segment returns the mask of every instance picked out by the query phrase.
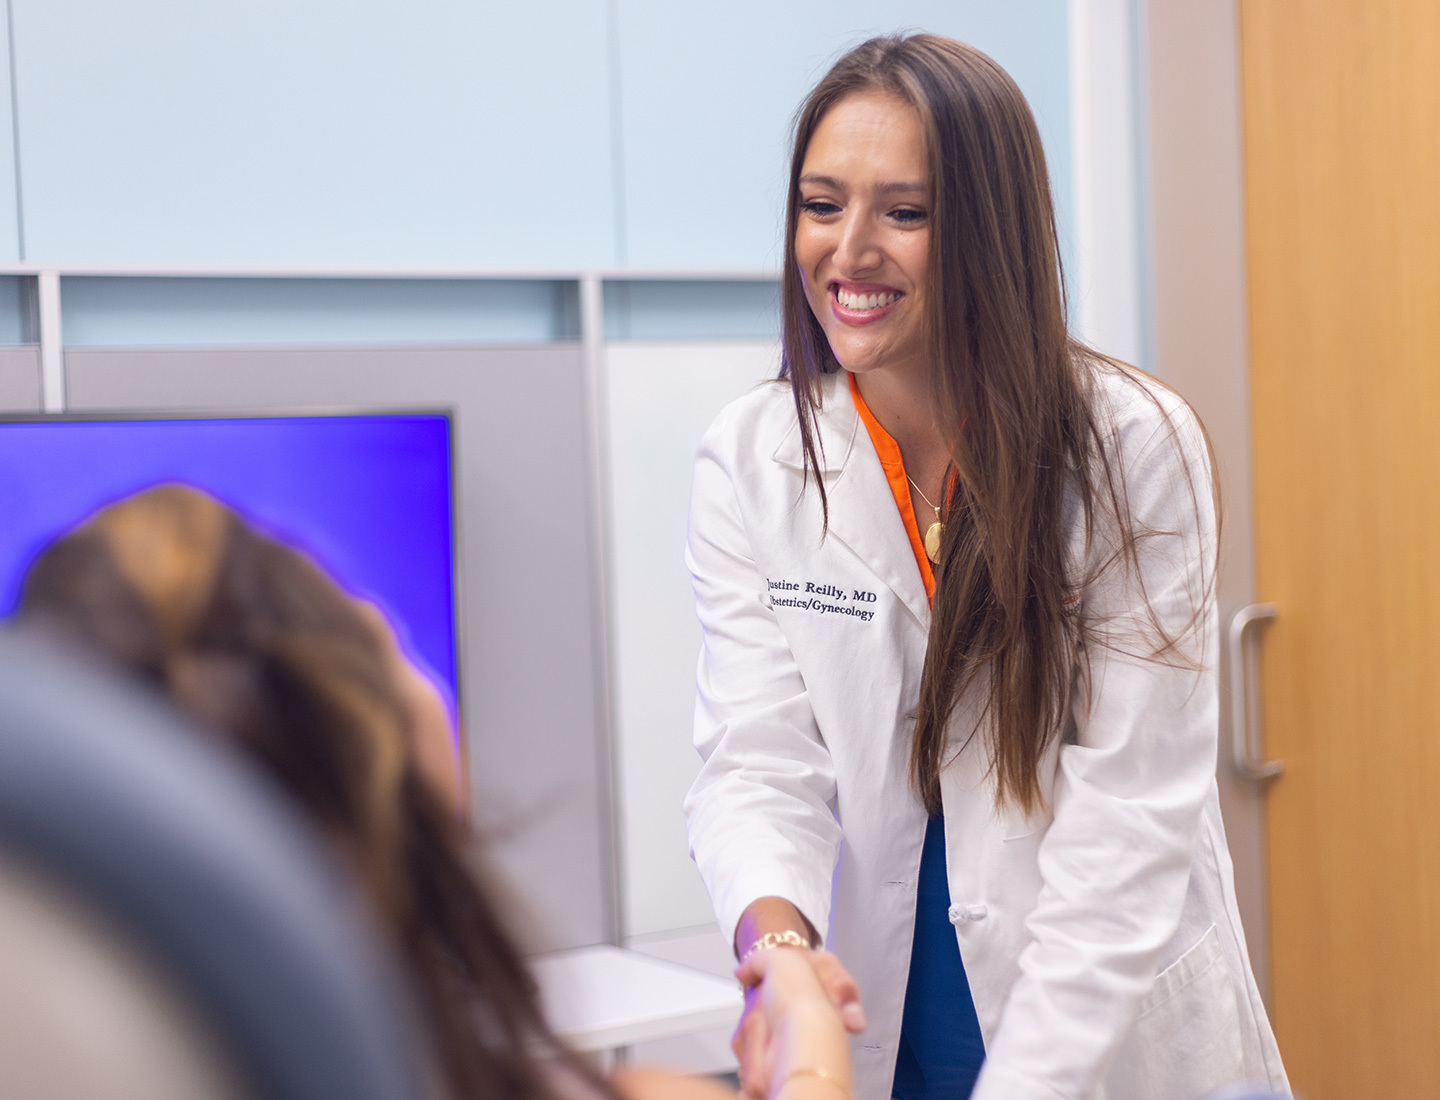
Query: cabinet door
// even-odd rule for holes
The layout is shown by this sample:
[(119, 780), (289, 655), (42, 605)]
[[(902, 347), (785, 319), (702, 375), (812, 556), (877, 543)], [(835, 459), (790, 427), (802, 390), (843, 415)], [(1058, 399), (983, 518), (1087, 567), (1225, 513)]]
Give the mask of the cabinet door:
[(1262, 645), (1266, 754), (1284, 759), (1285, 771), (1269, 795), (1268, 824), (1275, 1024), (1294, 1088), (1312, 1099), (1440, 1095), (1440, 980), (1440, 694), (1435, 687), (1440, 660), (1440, 187), (1440, 9), (1430, 0), (1242, 0), (1241, 28), (1258, 592), (1281, 610)]

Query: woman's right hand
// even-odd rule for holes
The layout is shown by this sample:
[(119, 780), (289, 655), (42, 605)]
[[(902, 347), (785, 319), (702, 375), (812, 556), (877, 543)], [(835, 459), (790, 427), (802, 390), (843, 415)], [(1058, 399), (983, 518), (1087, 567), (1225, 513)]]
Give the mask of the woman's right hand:
[[(731, 1046), (739, 1064), (741, 1081), (747, 1095), (759, 1098), (770, 1094), (770, 1082), (765, 1060), (771, 1041), (769, 1022), (760, 1004), (759, 977), (747, 981), (742, 977), (746, 990), (744, 1009), (731, 1040)], [(770, 896), (758, 899), (746, 908), (737, 926), (734, 946), (742, 962), (736, 975), (756, 973), (753, 968), (746, 969), (747, 956), (755, 943), (768, 933), (798, 932), (812, 944), (819, 938), (812, 925), (792, 903), (782, 897)], [(838, 1012), (846, 1030), (855, 1034), (863, 1030), (866, 1023), (857, 985), (836, 956), (827, 952), (798, 949), (794, 947), (776, 947), (759, 952), (750, 959), (779, 951), (792, 953), (808, 961), (832, 1008)]]
[(865, 1024), (855, 983), (832, 953), (776, 946), (752, 954), (736, 969), (736, 976), (747, 988), (745, 1014), (732, 1042), (739, 1060), (743, 1096), (757, 1100), (776, 1100), (783, 1091), (787, 1100), (813, 1096), (841, 1100), (853, 1093), (847, 1031), (859, 1031)]

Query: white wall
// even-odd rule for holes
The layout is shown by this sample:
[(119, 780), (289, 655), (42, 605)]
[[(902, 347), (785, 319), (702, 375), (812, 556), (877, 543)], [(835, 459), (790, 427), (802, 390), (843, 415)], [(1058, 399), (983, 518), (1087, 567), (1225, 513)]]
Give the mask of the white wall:
[(1150, 334), (1149, 245), (1144, 129), (1142, 14), (1137, 0), (1069, 0), (1071, 142), (1074, 186), (1072, 235), (1074, 258), (1067, 276), (1073, 332), (1096, 349), (1147, 369), (1153, 369)]
[[(605, 449), (609, 489), (609, 613), (622, 920), (625, 944), (643, 952), (726, 976), (734, 965), (729, 945), (716, 927), (708, 896), (689, 856), (681, 803), (701, 763), (691, 740), (697, 662), (701, 641), (684, 554), (692, 460), (705, 429), (724, 406), (778, 372), (779, 348), (775, 342), (611, 343), (604, 354)], [(732, 1071), (735, 1063), (728, 1047), (728, 1027), (641, 1045), (634, 1052), (635, 1058), (707, 1073)]]
[(709, 900), (688, 853), (680, 804), (700, 765), (691, 738), (700, 635), (684, 553), (692, 463), (697, 446), (713, 418), (724, 406), (778, 370), (778, 347), (772, 343), (663, 344), (614, 343), (605, 352), (605, 441), (610, 487), (609, 516), (610, 623), (624, 930), (628, 938), (714, 925)]

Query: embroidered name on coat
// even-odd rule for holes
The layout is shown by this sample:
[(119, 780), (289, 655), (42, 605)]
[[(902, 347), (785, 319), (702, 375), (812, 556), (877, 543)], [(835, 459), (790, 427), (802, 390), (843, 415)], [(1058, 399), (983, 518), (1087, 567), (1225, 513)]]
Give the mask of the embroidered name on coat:
[(803, 610), (822, 615), (843, 615), (862, 622), (871, 622), (875, 614), (876, 594), (872, 591), (857, 589), (847, 590), (835, 584), (767, 578), (767, 605), (772, 608), (785, 607)]

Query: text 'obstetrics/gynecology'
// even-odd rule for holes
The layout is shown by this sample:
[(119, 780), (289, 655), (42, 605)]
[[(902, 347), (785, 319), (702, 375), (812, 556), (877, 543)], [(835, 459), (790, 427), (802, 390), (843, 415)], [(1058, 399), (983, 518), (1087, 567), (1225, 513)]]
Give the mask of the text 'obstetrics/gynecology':
[(776, 580), (767, 578), (768, 606), (796, 608), (824, 615), (829, 614), (846, 615), (863, 622), (870, 622), (875, 616), (874, 605), (877, 599), (875, 592), (857, 589), (848, 594), (839, 586), (828, 583), (818, 584), (811, 581), (796, 582), (783, 579)]

